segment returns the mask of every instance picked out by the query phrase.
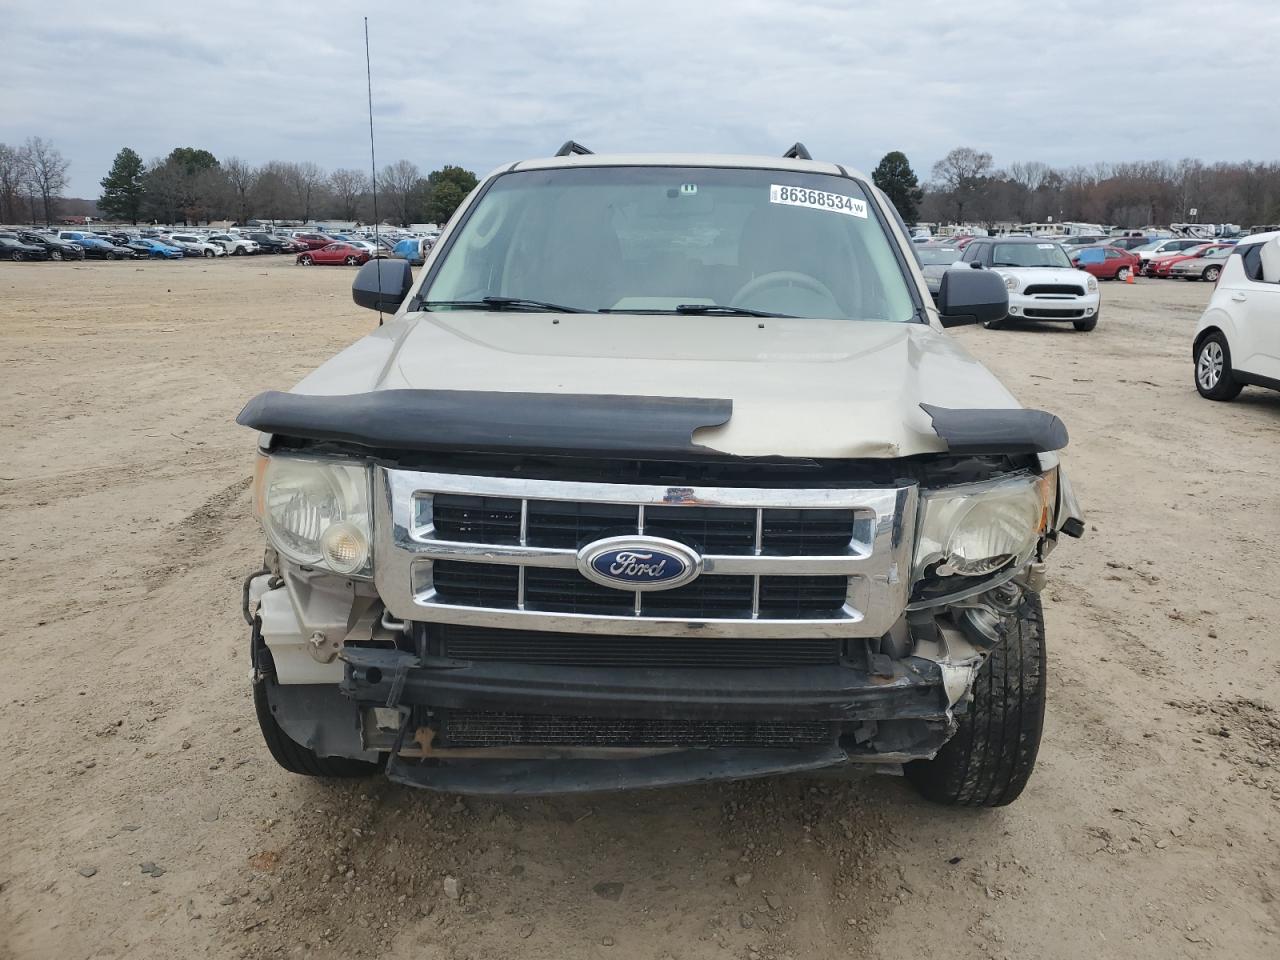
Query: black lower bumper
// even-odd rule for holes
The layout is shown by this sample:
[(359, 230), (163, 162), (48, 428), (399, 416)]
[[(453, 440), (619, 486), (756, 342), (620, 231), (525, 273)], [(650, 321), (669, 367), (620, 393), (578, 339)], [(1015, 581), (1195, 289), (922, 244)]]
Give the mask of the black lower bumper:
[(348, 647), (342, 655), (346, 665), (342, 693), (362, 704), (419, 706), (539, 714), (609, 717), (851, 721), (944, 718), (948, 707), (938, 666), (931, 661), (914, 658), (888, 662), (884, 675), (845, 665), (756, 669), (663, 669), (624, 667), (576, 667), (424, 660), (403, 651)]
[[(454, 793), (528, 795), (644, 788), (817, 770), (852, 762), (897, 762), (933, 756), (953, 730), (939, 667), (926, 659), (883, 661), (874, 672), (845, 663), (777, 669), (663, 669), (628, 667), (571, 667), (421, 658), (404, 651), (349, 647), (342, 654), (346, 670), (340, 691), (359, 707), (397, 707), (405, 725), (386, 769), (396, 782)], [(465, 741), (460, 731), (498, 730), (498, 741)], [(429, 750), (421, 749), (425, 732)]]

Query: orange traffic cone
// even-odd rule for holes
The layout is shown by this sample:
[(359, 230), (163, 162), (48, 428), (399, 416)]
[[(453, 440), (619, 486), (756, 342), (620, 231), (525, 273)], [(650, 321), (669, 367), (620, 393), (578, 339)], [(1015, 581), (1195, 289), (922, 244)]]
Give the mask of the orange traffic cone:
[(1126, 281), (1127, 284), (1134, 284), (1136, 283), (1134, 270), (1130, 269), (1127, 276)]

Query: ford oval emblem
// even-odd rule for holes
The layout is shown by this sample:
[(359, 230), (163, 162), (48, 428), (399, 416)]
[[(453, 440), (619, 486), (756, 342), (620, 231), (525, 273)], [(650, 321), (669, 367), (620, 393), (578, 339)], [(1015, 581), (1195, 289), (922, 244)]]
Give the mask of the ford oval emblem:
[(653, 537), (633, 536), (607, 538), (587, 544), (578, 553), (577, 566), (582, 575), (601, 585), (625, 591), (647, 591), (671, 589), (688, 583), (701, 573), (703, 559), (696, 551), (676, 541)]

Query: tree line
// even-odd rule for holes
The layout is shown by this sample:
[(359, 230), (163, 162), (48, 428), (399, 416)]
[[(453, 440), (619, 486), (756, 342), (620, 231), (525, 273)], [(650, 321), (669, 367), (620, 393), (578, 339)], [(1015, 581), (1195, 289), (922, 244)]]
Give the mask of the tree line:
[[(353, 169), (325, 170), (314, 162), (270, 161), (256, 167), (232, 156), (221, 161), (205, 149), (178, 147), (165, 156), (145, 165), (136, 151), (126, 147), (119, 151), (108, 174), (100, 181), (104, 192), (97, 204), (105, 217), (137, 223), (141, 220), (190, 224), (226, 219), (244, 223), (251, 219), (312, 221), (326, 219), (375, 221), (373, 182), (369, 174)], [(443, 224), (478, 182), (474, 173), (450, 164), (424, 175), (412, 161), (400, 160), (377, 172), (377, 220), (391, 220), (402, 225), (431, 222)]]
[(0, 223), (15, 223), (30, 220), (34, 222), (43, 219), (46, 224), (51, 224), (57, 213), (58, 204), (68, 183), (67, 173), (70, 165), (52, 143), (38, 136), (28, 138), (23, 145), (15, 147), (0, 142)]
[(1055, 167), (1039, 162), (1017, 162), (996, 169), (991, 154), (967, 147), (953, 149), (932, 167), (932, 181), (920, 188), (905, 156), (897, 151), (885, 156), (875, 178), (909, 222), (994, 224), (1075, 221), (1130, 228), (1185, 222), (1230, 223), (1245, 226), (1280, 223), (1280, 162), (1223, 162), (1206, 164), (1199, 160), (1125, 162)]

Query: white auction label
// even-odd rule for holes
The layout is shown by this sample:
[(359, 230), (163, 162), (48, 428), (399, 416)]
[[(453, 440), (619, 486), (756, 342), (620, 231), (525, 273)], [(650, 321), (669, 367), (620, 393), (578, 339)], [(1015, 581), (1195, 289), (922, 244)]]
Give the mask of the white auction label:
[(866, 219), (868, 215), (866, 201), (810, 188), (771, 184), (770, 189), (770, 202), (829, 211)]

